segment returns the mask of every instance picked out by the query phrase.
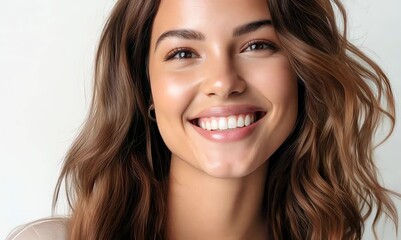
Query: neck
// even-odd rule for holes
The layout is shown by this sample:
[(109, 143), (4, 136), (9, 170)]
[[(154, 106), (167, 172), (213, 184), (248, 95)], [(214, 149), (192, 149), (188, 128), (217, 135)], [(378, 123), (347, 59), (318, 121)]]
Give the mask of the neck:
[(168, 200), (168, 231), (171, 238), (175, 240), (188, 239), (228, 239), (232, 240), (241, 239), (266, 239), (266, 227), (264, 218), (262, 215), (262, 210), (264, 187), (266, 176), (266, 164), (247, 176), (239, 178), (214, 178), (194, 168), (181, 160), (172, 159), (171, 163)]

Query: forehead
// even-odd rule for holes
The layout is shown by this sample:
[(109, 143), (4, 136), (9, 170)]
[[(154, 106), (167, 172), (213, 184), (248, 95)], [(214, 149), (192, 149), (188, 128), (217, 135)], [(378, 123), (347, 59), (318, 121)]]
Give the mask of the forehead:
[(266, 0), (161, 0), (158, 11), (154, 20), (152, 35), (159, 36), (162, 32), (174, 29), (193, 29), (204, 32), (207, 37), (208, 34), (219, 33), (224, 33), (225, 30), (230, 31), (237, 26), (249, 22), (265, 19), (270, 19), (270, 15), (267, 2)]

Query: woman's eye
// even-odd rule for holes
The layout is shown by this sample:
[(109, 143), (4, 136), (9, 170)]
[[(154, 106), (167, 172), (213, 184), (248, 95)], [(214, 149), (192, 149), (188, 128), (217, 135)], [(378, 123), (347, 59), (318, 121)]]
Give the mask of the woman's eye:
[(258, 51), (269, 50), (273, 50), (273, 51), (277, 49), (277, 47), (272, 43), (264, 41), (252, 41), (246, 45), (246, 47), (243, 51), (243, 52), (252, 51)]
[(177, 49), (172, 51), (166, 56), (165, 60), (167, 61), (170, 60), (179, 59), (177, 60), (184, 59), (188, 59), (197, 57), (197, 55), (191, 51), (189, 50), (181, 49)]

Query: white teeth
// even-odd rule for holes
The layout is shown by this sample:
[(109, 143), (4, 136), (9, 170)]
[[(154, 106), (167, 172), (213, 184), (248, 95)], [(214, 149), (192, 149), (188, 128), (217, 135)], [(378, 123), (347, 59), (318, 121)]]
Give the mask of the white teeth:
[(207, 121), (206, 124), (206, 130), (211, 130), (211, 125), (209, 121)]
[(234, 116), (234, 115), (227, 117), (218, 117), (202, 118), (198, 119), (198, 124), (201, 128), (209, 131), (214, 130), (223, 130), (239, 128), (243, 127), (248, 126), (255, 122), (256, 119), (254, 114), (250, 114), (242, 115), (243, 114), (239, 115)]
[(239, 116), (237, 122), (237, 127), (244, 127), (244, 125), (245, 125), (243, 116)]
[(245, 126), (249, 126), (251, 123), (251, 119), (249, 115), (246, 115), (245, 120)]
[(211, 129), (213, 130), (217, 130), (218, 128), (218, 123), (216, 119), (213, 119), (211, 122)]
[(223, 117), (222, 117), (220, 118), (219, 119), (219, 123), (218, 121), (219, 128), (220, 130), (224, 130), (227, 129), (227, 124), (228, 126), (227, 122), (227, 118)]
[(230, 116), (228, 119), (228, 128), (231, 129), (236, 128), (237, 123), (235, 117), (236, 116)]

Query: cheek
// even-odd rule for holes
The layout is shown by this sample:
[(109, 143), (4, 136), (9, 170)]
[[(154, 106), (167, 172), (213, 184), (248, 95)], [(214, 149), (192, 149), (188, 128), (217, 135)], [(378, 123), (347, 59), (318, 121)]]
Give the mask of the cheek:
[(153, 77), (152, 76), (151, 85), (153, 101), (155, 105), (156, 113), (157, 117), (170, 118), (181, 117), (187, 107), (190, 103), (194, 93), (195, 93), (193, 84), (189, 80), (186, 76), (182, 76), (175, 74), (160, 74)]
[(254, 66), (251, 71), (248, 70), (246, 74), (250, 84), (270, 103), (272, 108), (282, 107), (294, 109), (293, 105), (297, 106), (298, 96), (297, 83), (296, 76), (287, 59), (283, 56), (279, 56), (268, 61), (259, 63)]
[(268, 147), (271, 153), (275, 151), (290, 134), (295, 125), (298, 113), (298, 88), (296, 75), (292, 69), (286, 57), (279, 56), (268, 61), (254, 65), (253, 71), (248, 71), (247, 74), (249, 84), (251, 84), (253, 89), (269, 104), (268, 109), (269, 112), (267, 116), (268, 122), (265, 127), (265, 131), (271, 134), (262, 137), (264, 142), (268, 143)]
[(185, 132), (179, 130), (184, 128), (183, 127), (187, 118), (184, 114), (196, 94), (196, 85), (187, 74), (176, 74), (178, 73), (171, 74), (164, 72), (161, 74), (153, 74), (151, 77), (151, 85), (153, 101), (155, 108), (156, 119), (159, 131), (166, 145), (172, 152), (176, 152), (180, 148), (185, 147), (185, 141), (181, 141), (185, 138)]

